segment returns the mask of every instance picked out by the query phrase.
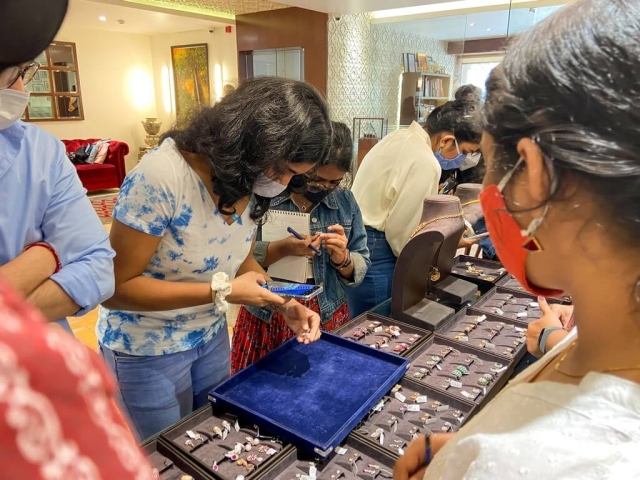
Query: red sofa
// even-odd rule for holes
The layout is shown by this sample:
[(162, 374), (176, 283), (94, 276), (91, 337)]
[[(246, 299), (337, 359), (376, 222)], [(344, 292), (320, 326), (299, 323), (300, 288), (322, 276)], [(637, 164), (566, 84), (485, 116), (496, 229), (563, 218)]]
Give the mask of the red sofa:
[[(115, 141), (110, 141), (108, 153), (104, 163), (100, 164), (75, 165), (79, 177), (84, 187), (89, 191), (108, 189), (115, 188), (120, 188), (126, 174), (125, 163), (125, 157), (129, 152), (129, 147), (126, 143)], [(72, 140), (62, 140), (65, 146), (67, 152), (72, 153), (85, 145), (99, 141), (100, 139), (76, 139)]]

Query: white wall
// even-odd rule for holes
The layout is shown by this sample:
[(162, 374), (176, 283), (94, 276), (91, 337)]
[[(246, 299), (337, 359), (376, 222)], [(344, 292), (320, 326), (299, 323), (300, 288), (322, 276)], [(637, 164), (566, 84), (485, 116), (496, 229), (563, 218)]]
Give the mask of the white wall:
[(155, 90), (157, 109), (157, 118), (163, 122), (161, 131), (166, 131), (174, 125), (176, 119), (171, 56), (171, 46), (208, 43), (209, 75), (212, 102), (221, 94), (222, 88), (227, 82), (237, 86), (238, 78), (238, 59), (235, 26), (232, 33), (226, 33), (223, 28), (216, 28), (212, 34), (207, 30), (199, 30), (187, 32), (153, 36), (151, 40), (153, 64), (153, 74), (156, 86)]
[[(175, 124), (175, 108), (173, 90), (173, 75), (171, 65), (171, 46), (201, 43), (209, 44), (209, 71), (212, 100), (216, 99), (216, 89), (221, 90), (225, 83), (237, 84), (238, 71), (235, 27), (233, 33), (225, 33), (223, 28), (216, 28), (213, 34), (205, 30), (151, 36), (63, 26), (55, 40), (76, 43), (80, 81), (85, 121), (39, 122), (40, 126), (60, 139), (89, 138), (110, 138), (125, 142), (130, 146), (130, 152), (126, 160), (127, 170), (133, 168), (138, 160), (138, 149), (145, 146), (144, 139), (146, 134), (140, 122), (147, 117), (157, 117), (163, 122), (162, 132)], [(216, 71), (222, 83), (216, 86)]]
[(57, 35), (56, 40), (76, 43), (80, 81), (85, 121), (38, 122), (40, 126), (60, 139), (109, 138), (127, 143), (131, 149), (126, 160), (128, 170), (137, 164), (138, 148), (144, 146), (145, 131), (140, 123), (145, 117), (156, 116), (156, 100), (153, 73), (151, 36), (112, 32), (100, 30), (64, 27)]

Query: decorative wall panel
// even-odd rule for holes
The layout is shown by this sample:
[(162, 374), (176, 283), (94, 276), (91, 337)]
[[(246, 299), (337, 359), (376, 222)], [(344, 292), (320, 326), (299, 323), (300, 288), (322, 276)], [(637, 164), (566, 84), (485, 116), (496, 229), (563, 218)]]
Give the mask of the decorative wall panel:
[(402, 53), (426, 53), (445, 68), (447, 74), (454, 75), (455, 57), (446, 53), (446, 43), (424, 36), (407, 33), (379, 25), (372, 25), (369, 13), (356, 15), (342, 15), (339, 20), (330, 16), (328, 28), (329, 42), (328, 73), (328, 98), (332, 111), (333, 118), (351, 126), (354, 117), (386, 117), (389, 122), (389, 132), (397, 129), (399, 109), (400, 81), (403, 65)]

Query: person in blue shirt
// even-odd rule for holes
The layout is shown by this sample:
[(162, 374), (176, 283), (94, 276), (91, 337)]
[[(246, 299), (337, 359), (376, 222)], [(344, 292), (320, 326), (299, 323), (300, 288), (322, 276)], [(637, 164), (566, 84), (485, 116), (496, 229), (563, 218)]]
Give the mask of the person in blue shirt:
[[(308, 302), (307, 306), (319, 314), (322, 322), (322, 330), (330, 332), (339, 328), (350, 320), (345, 291), (361, 284), (370, 265), (367, 237), (359, 207), (352, 192), (338, 187), (345, 186), (344, 177), (350, 175), (353, 155), (353, 144), (349, 128), (344, 123), (332, 122), (333, 130), (332, 147), (328, 157), (311, 173), (294, 177), (286, 192), (271, 202), (271, 209), (276, 210), (309, 213), (311, 235), (302, 240), (291, 237), (272, 242), (257, 241), (253, 253), (255, 258), (265, 268), (287, 256), (306, 256), (310, 258), (307, 273), (308, 283), (323, 285), (323, 292)], [(236, 372), (258, 360), (293, 336), (282, 315), (271, 310), (244, 306), (239, 313), (234, 331), (231, 358), (232, 372)], [(314, 255), (309, 248), (310, 243), (322, 250), (322, 255)]]
[[(32, 25), (19, 29), (1, 29), (0, 37), (0, 193), (0, 275), (6, 278), (14, 288), (40, 310), (48, 321), (57, 321), (68, 329), (67, 316), (85, 314), (114, 293), (113, 251), (110, 247), (107, 234), (92, 206), (72, 164), (67, 158), (64, 146), (60, 141), (36, 126), (20, 121), (29, 99), (25, 86), (36, 74), (39, 65), (32, 61), (53, 38), (60, 24), (47, 19), (44, 13), (36, 19), (29, 18)], [(15, 11), (11, 10), (6, 15), (15, 15)]]

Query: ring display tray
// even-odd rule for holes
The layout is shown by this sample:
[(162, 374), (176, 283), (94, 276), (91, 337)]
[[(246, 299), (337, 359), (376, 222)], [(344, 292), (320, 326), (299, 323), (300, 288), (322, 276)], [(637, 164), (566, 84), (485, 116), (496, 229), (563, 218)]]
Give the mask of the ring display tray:
[(331, 457), (322, 461), (301, 452), (296, 455), (295, 450), (284, 457), (273, 467), (258, 479), (261, 480), (380, 480), (393, 478), (393, 470), (397, 457), (386, 451), (371, 444), (352, 434), (342, 444)]
[(485, 404), (496, 395), (508, 380), (515, 365), (506, 361), (501, 357), (470, 348), (441, 337), (436, 337), (427, 341), (409, 357), (411, 362), (407, 377), (416, 382), (423, 384), (461, 400), (481, 405)]
[(526, 323), (494, 315), (472, 308), (467, 308), (462, 310), (446, 323), (436, 336), (446, 338), (459, 344), (499, 356), (509, 362), (519, 362), (526, 352)]
[[(504, 287), (498, 287), (490, 291), (475, 304), (474, 308), (483, 312), (518, 321), (528, 324), (532, 321), (542, 318), (543, 314), (539, 307), (536, 297), (529, 294), (503, 288)], [(562, 304), (562, 300), (552, 299), (546, 300), (552, 304)]]
[(499, 283), (507, 274), (506, 270), (501, 263), (495, 261), (483, 259), (465, 255), (461, 255), (454, 258), (451, 273), (455, 276), (471, 282), (479, 286), (485, 292)]
[(224, 480), (234, 480), (239, 476), (252, 480), (264, 469), (276, 461), (288, 447), (276, 438), (259, 430), (253, 424), (208, 405), (200, 409), (160, 434), (162, 438), (176, 447), (188, 458), (211, 476)]
[[(357, 317), (333, 333), (339, 336), (391, 353), (395, 353), (404, 357), (408, 355), (427, 338), (431, 336), (431, 332), (382, 316), (367, 312)], [(391, 327), (398, 327), (397, 331)]]
[(188, 458), (182, 455), (173, 448), (160, 437), (154, 437), (141, 445), (142, 450), (147, 454), (147, 457), (153, 469), (154, 477), (163, 480), (181, 480), (190, 477), (194, 480), (214, 480), (214, 478), (201, 469), (195, 464), (190, 462)]
[[(528, 294), (519, 282), (510, 274), (506, 274), (502, 279), (497, 282), (497, 286), (500, 287)], [(567, 304), (571, 303), (570, 297), (564, 297), (555, 299)]]
[(335, 335), (325, 333), (318, 341), (307, 345), (299, 344), (296, 339), (292, 339), (254, 364), (243, 370), (211, 391), (208, 396), (214, 404), (268, 430), (280, 438), (320, 457), (327, 457), (348, 435), (369, 411), (406, 373), (409, 361), (399, 356), (369, 347)]
[(402, 455), (404, 450), (416, 435), (439, 433), (454, 432), (475, 414), (477, 406), (472, 403), (458, 399), (413, 381), (405, 377), (367, 416), (354, 432), (354, 436), (362, 436), (365, 440), (383, 448), (393, 455)]

